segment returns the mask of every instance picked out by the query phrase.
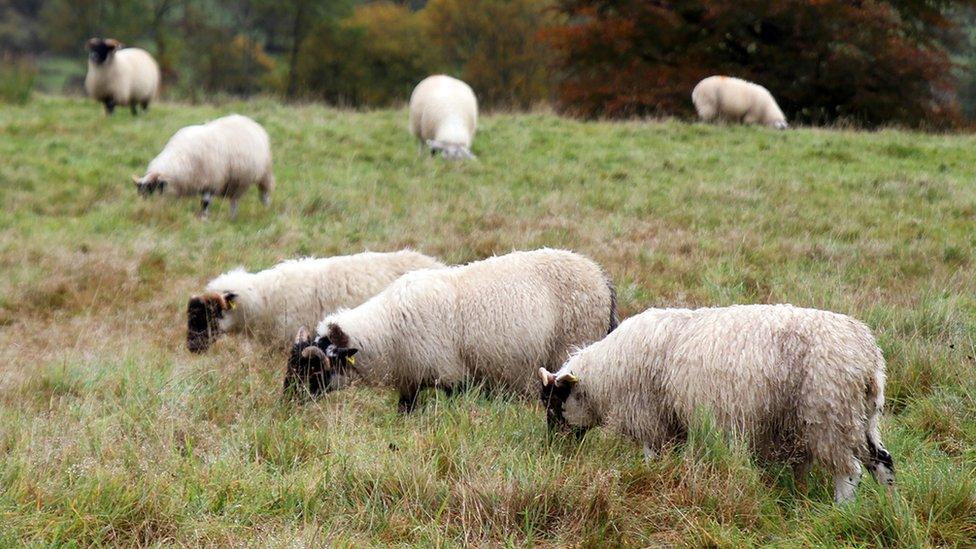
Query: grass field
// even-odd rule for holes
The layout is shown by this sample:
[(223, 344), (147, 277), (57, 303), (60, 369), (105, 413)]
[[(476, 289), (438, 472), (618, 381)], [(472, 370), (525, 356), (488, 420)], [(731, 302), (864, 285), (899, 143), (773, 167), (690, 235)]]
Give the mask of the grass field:
[[(582, 123), (544, 114), (486, 116), (474, 146), (480, 161), (455, 165), (418, 157), (402, 110), (361, 113), (260, 101), (212, 106), (160, 105), (136, 120), (123, 111), (107, 120), (94, 102), (40, 96), (27, 106), (0, 109), (0, 545), (345, 545), (599, 544), (704, 546), (976, 546), (976, 137), (888, 131), (873, 133), (801, 129), (789, 132), (668, 122)], [(185, 303), (211, 277), (232, 267), (265, 268), (284, 258), (396, 249), (405, 245), (456, 263), (539, 246), (570, 247), (598, 260), (616, 281), (623, 317), (650, 307), (786, 302), (852, 314), (874, 328), (888, 362), (888, 412), (881, 431), (898, 469), (897, 489), (890, 497), (865, 475), (856, 504), (834, 506), (827, 474), (817, 469), (803, 491), (785, 468), (755, 463), (741, 446), (704, 427), (653, 463), (644, 464), (639, 446), (599, 429), (579, 443), (561, 437), (549, 442), (540, 406), (472, 391), (454, 399), (427, 393), (415, 414), (398, 416), (393, 391), (356, 388), (299, 408), (279, 400), (285, 357), (241, 339), (225, 338), (206, 356), (193, 356), (185, 350)], [(268, 211), (250, 194), (231, 223), (226, 203), (217, 203), (208, 222), (195, 220), (196, 200), (139, 199), (130, 183), (176, 129), (230, 112), (247, 113), (265, 125), (272, 137), (279, 186)]]

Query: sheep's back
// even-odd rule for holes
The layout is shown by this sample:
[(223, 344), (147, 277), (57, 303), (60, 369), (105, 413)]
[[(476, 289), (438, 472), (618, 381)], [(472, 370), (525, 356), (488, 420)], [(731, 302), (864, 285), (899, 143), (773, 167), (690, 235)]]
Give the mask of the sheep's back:
[(446, 137), (437, 133), (447, 121), (457, 122), (467, 135), (452, 136), (450, 140), (469, 147), (476, 129), (477, 123), (477, 101), (471, 88), (465, 82), (443, 75), (436, 75), (427, 78), (417, 85), (411, 96), (410, 103), (410, 129), (412, 134), (420, 140), (444, 139)]
[(539, 366), (554, 368), (563, 362), (575, 346), (582, 347), (601, 338), (607, 332), (610, 310), (610, 290), (600, 268), (582, 256), (558, 250), (540, 250), (532, 252), (517, 252), (468, 265), (459, 275), (457, 282), (462, 335), (462, 353), (469, 366), (489, 379), (500, 380), (517, 390), (530, 390), (534, 374)]
[(128, 101), (148, 101), (156, 96), (160, 81), (160, 69), (154, 58), (145, 50), (138, 48), (126, 48), (114, 53), (115, 61), (124, 72), (128, 81), (128, 90), (127, 97)]
[(218, 194), (233, 197), (239, 196), (252, 184), (257, 182), (271, 172), (271, 155), (269, 139), (263, 128), (254, 121), (240, 115), (230, 115), (205, 124), (184, 127), (171, 138), (161, 153), (150, 164), (148, 171), (162, 173), (167, 177), (173, 192), (180, 194), (195, 194), (204, 188)]
[(433, 258), (411, 251), (389, 253), (376, 253), (368, 252), (354, 255), (287, 261), (255, 275), (264, 307), (269, 311), (263, 320), (266, 331), (289, 341), (301, 326), (314, 328), (323, 316), (341, 309), (357, 307), (382, 291), (405, 273), (416, 270), (444, 266)]
[(672, 406), (672, 411), (687, 425), (701, 408), (710, 411), (722, 428), (750, 435), (762, 435), (776, 427), (794, 427), (795, 415), (812, 398), (828, 398), (837, 403), (863, 400), (864, 385), (877, 367), (879, 356), (873, 337), (864, 325), (844, 315), (783, 305), (771, 306), (764, 305), (695, 310), (651, 310), (627, 320), (594, 351), (606, 358), (593, 374), (606, 386), (607, 394), (625, 393), (636, 389), (661, 393)]

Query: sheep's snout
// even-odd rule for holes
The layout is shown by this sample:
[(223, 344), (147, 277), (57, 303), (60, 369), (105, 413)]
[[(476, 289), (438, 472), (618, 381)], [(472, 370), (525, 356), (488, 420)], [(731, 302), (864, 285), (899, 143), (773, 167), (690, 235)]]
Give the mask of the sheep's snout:
[(152, 174), (140, 179), (136, 175), (132, 178), (139, 196), (146, 198), (157, 192), (162, 193), (165, 189), (168, 183), (164, 180), (160, 179), (158, 175)]
[(112, 53), (121, 47), (120, 43), (113, 39), (104, 39), (94, 38), (89, 41), (87, 45), (89, 52), (89, 59), (97, 65), (104, 64)]
[(433, 156), (440, 152), (442, 157), (448, 160), (473, 160), (477, 157), (471, 152), (469, 148), (462, 145), (434, 140), (428, 140), (427, 144)]

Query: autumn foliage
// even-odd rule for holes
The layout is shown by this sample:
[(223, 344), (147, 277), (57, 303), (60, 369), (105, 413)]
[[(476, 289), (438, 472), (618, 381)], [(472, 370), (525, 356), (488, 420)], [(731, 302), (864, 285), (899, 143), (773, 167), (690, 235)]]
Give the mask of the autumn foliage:
[(548, 29), (545, 36), (557, 52), (557, 65), (563, 76), (557, 92), (560, 109), (578, 116), (693, 115), (689, 92), (700, 79), (713, 74), (733, 75), (759, 82), (771, 90), (791, 120), (808, 123), (844, 121), (870, 126), (893, 123), (924, 126), (945, 126), (957, 122), (959, 114), (950, 58), (945, 48), (956, 39), (956, 28), (944, 14), (950, 7), (974, 2), (809, 0), (693, 0), (671, 2), (638, 0), (560, 0), (557, 9), (570, 18), (568, 24)]

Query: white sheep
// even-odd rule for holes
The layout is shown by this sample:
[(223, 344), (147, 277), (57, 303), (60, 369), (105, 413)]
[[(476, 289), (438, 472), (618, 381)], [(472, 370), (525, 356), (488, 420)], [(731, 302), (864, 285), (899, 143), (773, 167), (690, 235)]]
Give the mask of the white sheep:
[(241, 333), (269, 343), (287, 345), (299, 328), (314, 325), (325, 315), (341, 308), (357, 306), (378, 293), (403, 274), (416, 269), (444, 267), (438, 260), (410, 249), (387, 253), (366, 252), (353, 255), (324, 258), (308, 258), (285, 261), (263, 271), (252, 273), (239, 269), (220, 275), (208, 283), (204, 293), (190, 298), (187, 309), (187, 346), (191, 352), (204, 352), (223, 333)]
[(152, 56), (141, 48), (124, 48), (117, 40), (111, 39), (92, 38), (88, 42), (89, 57), (88, 70), (85, 81), (85, 88), (89, 96), (104, 104), (107, 114), (112, 114), (116, 105), (128, 105), (133, 115), (137, 114), (137, 107), (141, 106), (145, 112), (148, 108), (149, 104), (157, 95), (161, 77), (159, 66)]
[(707, 122), (719, 119), (748, 124), (759, 124), (782, 130), (789, 127), (784, 115), (770, 92), (765, 87), (738, 78), (723, 76), (711, 76), (698, 83), (692, 93), (692, 100), (700, 118)]
[[(313, 395), (346, 387), (354, 372), (373, 385), (390, 385), (399, 391), (401, 412), (412, 409), (418, 392), (426, 387), (439, 387), (449, 392), (469, 382), (484, 383), (487, 387), (525, 394), (534, 389), (534, 369), (540, 365), (557, 368), (573, 349), (598, 340), (616, 327), (617, 321), (613, 286), (600, 267), (586, 257), (564, 250), (543, 249), (525, 252), (515, 252), (468, 264), (439, 270), (419, 270), (403, 276), (384, 291), (357, 308), (328, 315), (319, 325), (316, 340), (301, 332), (296, 339), (287, 368), (285, 384), (286, 393), (301, 384)], [(358, 365), (354, 362), (357, 351), (362, 353)]]
[(161, 153), (151, 161), (143, 178), (133, 176), (139, 195), (146, 197), (157, 192), (167, 192), (179, 196), (202, 195), (200, 217), (206, 217), (213, 196), (225, 196), (231, 200), (231, 218), (236, 217), (238, 200), (252, 183), (258, 186), (262, 203), (266, 206), (270, 204), (270, 194), (275, 186), (269, 137), (263, 127), (250, 118), (234, 114), (204, 124), (184, 127), (172, 136)]
[(884, 402), (885, 362), (873, 336), (867, 326), (845, 315), (784, 305), (749, 305), (706, 309), (650, 309), (623, 322), (613, 334), (573, 355), (556, 374), (539, 370), (550, 428), (572, 426), (580, 430), (604, 424), (642, 443), (648, 460), (667, 442), (684, 436), (699, 410), (712, 414), (721, 429), (744, 436), (760, 455), (793, 461), (799, 475), (805, 474), (815, 460), (833, 473), (836, 501), (853, 499), (863, 461), (879, 483), (889, 486), (894, 482), (893, 460), (881, 442), (878, 425)]
[(477, 128), (478, 107), (475, 95), (470, 86), (462, 81), (445, 75), (434, 75), (426, 78), (417, 85), (411, 95), (409, 106), (409, 123), (411, 134), (419, 140), (422, 153), (425, 144), (433, 154), (440, 152), (447, 159), (474, 159), (470, 149)]

